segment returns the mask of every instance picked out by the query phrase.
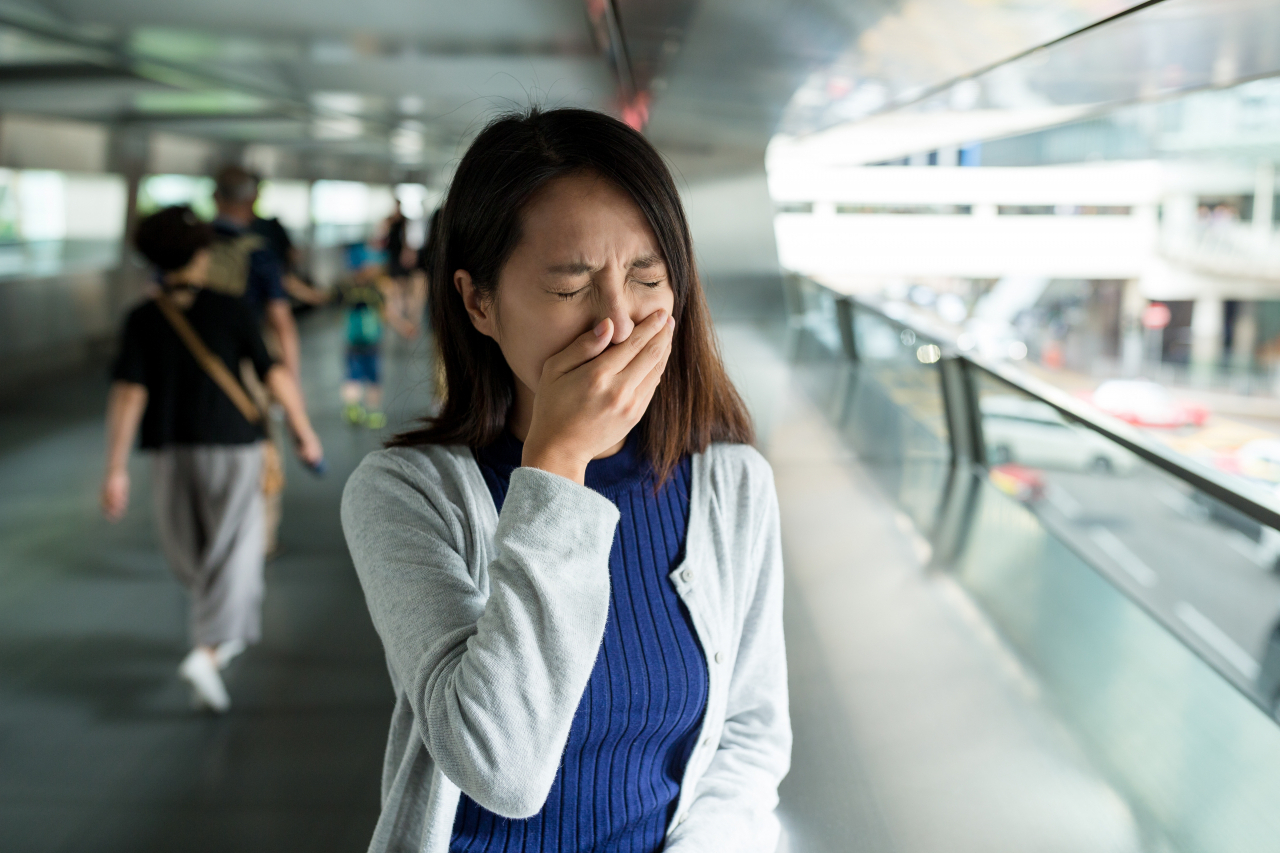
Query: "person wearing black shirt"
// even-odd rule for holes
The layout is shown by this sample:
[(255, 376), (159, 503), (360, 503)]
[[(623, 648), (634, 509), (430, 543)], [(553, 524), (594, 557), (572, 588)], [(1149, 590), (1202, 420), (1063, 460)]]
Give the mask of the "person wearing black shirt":
[(406, 254), (407, 240), (407, 227), (408, 221), (403, 212), (400, 203), (396, 201), (392, 212), (384, 223), (385, 233), (383, 242), (386, 253), (386, 274), (394, 279), (400, 279), (406, 276), (409, 270), (404, 262)]
[(425, 292), (415, 274), (413, 251), (408, 247), (407, 219), (403, 212), (400, 202), (396, 200), (391, 214), (383, 221), (381, 244), (386, 256), (384, 267), (385, 279), (380, 286), (384, 289), (387, 301), (387, 312), (398, 332), (407, 339), (416, 337), (423, 313)]
[(107, 466), (101, 493), (104, 514), (113, 521), (123, 516), (129, 500), (128, 456), (135, 439), (153, 457), (152, 484), (160, 542), (172, 569), (192, 594), (191, 630), (195, 648), (183, 662), (179, 673), (189, 682), (199, 703), (221, 712), (230, 705), (218, 670), (247, 645), (259, 640), (263, 586), (264, 525), (262, 483), (262, 425), (250, 403), (247, 415), (209, 372), (162, 309), (161, 301), (176, 310), (233, 384), (241, 362), (246, 360), (284, 410), (302, 460), (317, 466), (323, 454), (292, 373), (269, 357), (251, 313), (241, 300), (202, 288), (209, 262), (210, 229), (186, 207), (172, 207), (146, 218), (138, 225), (134, 244), (156, 269), (159, 292), (132, 310), (126, 320), (112, 374), (107, 420)]

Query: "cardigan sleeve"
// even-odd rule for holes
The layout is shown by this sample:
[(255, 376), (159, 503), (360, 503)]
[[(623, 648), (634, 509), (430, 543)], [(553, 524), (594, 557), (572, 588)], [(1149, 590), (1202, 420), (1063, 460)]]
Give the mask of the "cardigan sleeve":
[(778, 802), (778, 785), (790, 769), (791, 734), (783, 621), (783, 566), (778, 505), (771, 470), (763, 458), (750, 450), (750, 511), (741, 515), (735, 528), (740, 534), (751, 531), (750, 565), (755, 569), (753, 585), (749, 583), (740, 636), (733, 663), (724, 720), (715, 753), (697, 785), (688, 810), (667, 836), (666, 853), (774, 853), (781, 828), (775, 813)]
[(514, 472), (497, 526), (487, 592), (477, 587), (465, 558), (468, 521), (464, 504), (448, 498), (444, 484), (431, 466), (410, 466), (392, 450), (369, 455), (346, 484), (342, 504), (342, 525), (374, 624), (383, 642), (392, 674), (412, 708), (418, 732), (434, 762), (451, 781), (483, 807), (504, 817), (525, 818), (538, 812), (552, 786), (571, 723), (596, 658), (604, 631), (609, 601), (608, 555), (618, 518), (617, 509), (602, 496), (557, 475), (525, 467)]

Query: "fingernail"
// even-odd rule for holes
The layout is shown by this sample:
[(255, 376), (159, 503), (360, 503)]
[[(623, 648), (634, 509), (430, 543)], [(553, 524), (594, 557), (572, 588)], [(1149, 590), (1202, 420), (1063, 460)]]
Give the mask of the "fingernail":
[(606, 333), (608, 325), (607, 319), (602, 321), (594, 328), (594, 333), (597, 337), (601, 337)]
[(674, 329), (675, 325), (674, 317), (668, 317), (666, 324), (670, 328)]

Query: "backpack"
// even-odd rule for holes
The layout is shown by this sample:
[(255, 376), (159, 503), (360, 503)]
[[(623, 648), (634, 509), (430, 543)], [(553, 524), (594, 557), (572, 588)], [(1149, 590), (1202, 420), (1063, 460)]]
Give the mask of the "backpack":
[(347, 340), (350, 345), (358, 347), (366, 347), (376, 345), (381, 337), (382, 328), (381, 319), (377, 311), (367, 303), (360, 303), (355, 305), (349, 310), (347, 321)]
[(206, 281), (206, 287), (215, 292), (238, 298), (244, 295), (247, 289), (251, 255), (264, 247), (264, 240), (256, 234), (224, 235), (218, 234), (210, 247), (210, 261)]

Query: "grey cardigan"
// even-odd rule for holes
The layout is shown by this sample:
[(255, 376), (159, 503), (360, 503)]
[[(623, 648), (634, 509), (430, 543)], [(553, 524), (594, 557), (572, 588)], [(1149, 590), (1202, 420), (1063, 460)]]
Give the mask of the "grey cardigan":
[[(369, 851), (447, 852), (461, 792), (498, 815), (523, 819), (539, 812), (552, 786), (572, 722), (601, 645), (609, 604), (608, 555), (619, 515), (613, 503), (586, 487), (538, 469), (515, 470), (500, 516), (471, 452), (463, 446), (375, 451), (366, 458), (347, 482), (342, 501), (342, 524), (373, 622), (383, 642), (396, 699), (384, 764), (381, 813)], [(693, 457), (690, 512), (684, 560), (669, 577), (689, 611), (707, 661), (710, 691), (697, 747), (689, 760), (664, 849), (673, 853), (744, 851), (772, 853), (778, 841), (777, 786), (789, 768), (791, 739), (782, 620), (783, 583), (778, 513), (771, 468), (753, 448), (720, 443)]]

